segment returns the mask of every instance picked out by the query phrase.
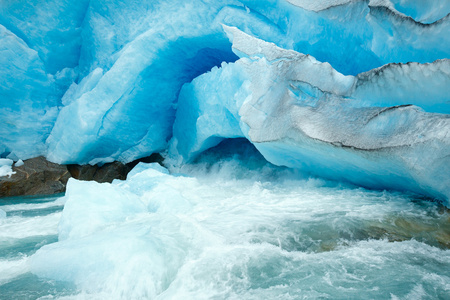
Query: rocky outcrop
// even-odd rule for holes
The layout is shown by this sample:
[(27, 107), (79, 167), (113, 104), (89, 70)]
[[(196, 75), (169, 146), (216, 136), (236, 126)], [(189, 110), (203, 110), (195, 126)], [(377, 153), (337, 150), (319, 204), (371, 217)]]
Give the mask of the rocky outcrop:
[(81, 165), (60, 165), (48, 161), (43, 157), (39, 157), (25, 160), (23, 165), (12, 168), (15, 173), (9, 177), (7, 176), (0, 177), (0, 197), (4, 197), (28, 195), (45, 195), (61, 193), (65, 191), (67, 182), (70, 177), (80, 180), (93, 180), (99, 182), (111, 182), (115, 179), (124, 180), (131, 169), (139, 162), (157, 162), (161, 164), (163, 159), (159, 154), (154, 154), (150, 156), (127, 164), (116, 162), (105, 164), (101, 166)]
[(67, 181), (71, 176), (66, 166), (53, 163), (48, 161), (43, 157), (39, 157), (27, 160), (26, 160), (22, 166), (17, 167), (13, 166), (13, 171), (16, 173), (9, 177), (8, 176), (0, 177), (0, 197), (26, 195), (52, 194), (64, 192)]

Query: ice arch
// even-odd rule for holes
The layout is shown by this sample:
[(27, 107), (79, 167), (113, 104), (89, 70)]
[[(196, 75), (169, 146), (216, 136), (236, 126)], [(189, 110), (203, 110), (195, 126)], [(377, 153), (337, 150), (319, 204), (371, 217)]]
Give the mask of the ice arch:
[[(275, 45), (252, 37), (235, 28), (225, 27), (233, 42), (233, 49), (241, 58), (234, 63), (226, 64), (198, 77), (191, 83), (184, 86), (181, 92), (171, 149), (173, 157), (182, 157), (186, 161), (190, 161), (203, 151), (218, 144), (225, 138), (245, 137), (250, 140), (269, 162), (306, 171), (324, 177), (351, 182), (358, 185), (378, 189), (389, 188), (409, 190), (448, 201), (450, 180), (450, 119), (447, 99), (450, 83), (449, 71), (450, 60), (440, 60), (430, 64), (388, 65), (357, 76), (345, 76), (335, 70), (327, 63), (321, 63), (312, 57), (290, 50), (281, 49)], [(385, 103), (372, 96), (373, 90), (382, 90)], [(439, 93), (425, 104), (422, 98), (428, 93)], [(395, 77), (396, 89), (390, 89), (388, 81)], [(438, 113), (426, 112), (418, 106), (423, 106)], [(425, 83), (418, 87), (416, 81)], [(419, 92), (422, 97), (414, 96)]]

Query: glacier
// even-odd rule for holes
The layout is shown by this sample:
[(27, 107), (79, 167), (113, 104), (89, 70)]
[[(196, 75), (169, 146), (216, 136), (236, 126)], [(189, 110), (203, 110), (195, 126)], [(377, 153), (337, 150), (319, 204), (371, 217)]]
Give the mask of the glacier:
[(202, 152), (229, 138), (246, 138), (272, 163), (302, 170), (317, 176), (346, 181), (369, 188), (409, 190), (447, 201), (449, 197), (449, 99), (449, 4), (445, 1), (375, 0), (365, 1), (336, 0), (322, 1), (296, 0), (162, 1), (124, 2), (88, 0), (75, 2), (60, 0), (30, 1), (25, 4), (8, 0), (0, 3), (0, 115), (3, 125), (0, 129), (0, 157), (15, 160), (41, 156), (60, 164), (102, 164), (114, 161), (128, 163), (156, 152), (165, 153), (172, 164), (182, 164), (193, 160)]
[[(30, 175), (15, 167), (28, 164), (27, 159), (41, 156), (65, 169), (118, 162), (127, 164), (127, 179), (104, 183), (69, 178), (65, 195), (0, 198), (0, 298), (79, 299), (390, 299), (450, 299), (450, 62), (450, 2), (446, 0), (149, 0), (138, 1), (88, 0), (0, 0), (0, 180)], [(165, 158), (159, 163), (146, 163), (154, 152)]]

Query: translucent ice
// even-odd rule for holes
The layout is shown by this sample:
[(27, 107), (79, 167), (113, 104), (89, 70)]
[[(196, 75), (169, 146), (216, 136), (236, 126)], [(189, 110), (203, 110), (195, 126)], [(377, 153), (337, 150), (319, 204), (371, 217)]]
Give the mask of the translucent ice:
[(12, 0), (5, 0), (0, 3), (0, 23), (25, 42), (28, 47), (36, 51), (43, 63), (47, 72), (53, 74), (66, 68), (73, 68), (77, 66), (80, 54), (80, 48), (82, 43), (81, 34), (81, 27), (89, 0), (81, 0), (76, 2), (64, 0), (32, 0), (24, 2), (20, 2)]
[(388, 7), (392, 10), (396, 10), (398, 12), (414, 19), (415, 21), (427, 24), (435, 22), (447, 16), (450, 12), (450, 2), (445, 0), (434, 0), (436, 1), (418, 0), (372, 0), (371, 3), (379, 3), (379, 5), (383, 5)]
[[(292, 0), (287, 3), (283, 1), (270, 1), (275, 6), (275, 10), (261, 1), (245, 1), (246, 5), (253, 6), (257, 2), (264, 6), (257, 9), (282, 31), (283, 38), (278, 40), (268, 39), (264, 36), (251, 33), (252, 35), (267, 41), (274, 42), (281, 47), (312, 55), (320, 61), (328, 62), (341, 73), (354, 75), (390, 63), (405, 63), (413, 61), (422, 63), (431, 62), (437, 59), (448, 58), (449, 51), (447, 46), (450, 42), (447, 32), (450, 26), (447, 18), (432, 24), (425, 24), (419, 23), (401, 13), (395, 9), (390, 1), (356, 1), (334, 0), (320, 1)], [(450, 8), (446, 5), (440, 10), (439, 5), (429, 4), (442, 12), (444, 16), (450, 12)], [(427, 5), (417, 5), (417, 11), (421, 12), (425, 10)], [(227, 22), (226, 25), (236, 26)], [(430, 1), (418, 1), (421, 3)]]
[(44, 65), (35, 50), (30, 49), (24, 41), (0, 24), (0, 69), (0, 155), (4, 156), (13, 153), (12, 158), (28, 158), (45, 154), (45, 140), (52, 128), (58, 112), (56, 108), (57, 100), (54, 90), (54, 80), (52, 76), (46, 74)]
[(0, 157), (7, 156), (14, 159), (23, 158), (23, 159), (47, 155), (47, 149), (45, 142), (53, 126), (59, 111), (58, 107), (62, 96), (67, 88), (77, 76), (76, 68), (79, 60), (81, 43), (81, 32), (80, 27), (84, 17), (87, 1), (46, 0), (42, 1), (35, 0), (23, 2), (5, 0), (0, 2), (0, 118), (1, 122), (0, 131)]
[[(57, 163), (101, 164), (117, 160), (127, 162), (158, 152), (166, 151), (172, 137), (171, 152), (175, 162), (193, 159), (200, 153), (227, 138), (245, 137), (254, 142), (262, 153), (273, 162), (372, 187), (396, 186), (442, 197), (445, 189), (448, 162), (446, 158), (448, 122), (448, 113), (450, 37), (449, 6), (443, 1), (376, 0), (366, 1), (330, 0), (323, 1), (293, 0), (162, 1), (81, 1), (53, 0), (20, 2), (8, 0), (0, 4), (0, 155), (16, 160), (42, 155)], [(377, 165), (384, 170), (378, 170), (372, 155), (381, 149), (394, 153)], [(289, 137), (291, 142), (303, 134), (308, 142), (296, 141), (285, 149), (285, 138)], [(346, 157), (335, 167), (336, 160), (324, 153)], [(302, 152), (301, 158), (288, 159), (292, 152)], [(439, 175), (433, 164), (444, 165)], [(419, 156), (426, 158), (417, 163), (411, 161)], [(281, 151), (285, 151), (286, 160), (281, 160)]]
[(16, 162), (15, 162), (14, 166), (17, 167), (23, 166), (24, 164), (23, 160), (20, 159)]
[[(112, 184), (99, 184), (71, 180), (68, 187), (67, 200), (59, 227), (59, 243), (45, 247), (34, 256), (31, 263), (32, 271), (44, 277), (75, 282), (86, 292), (95, 294), (101, 292), (121, 298), (153, 298), (167, 288), (176, 275), (186, 256), (193, 251), (193, 244), (205, 239), (207, 236), (197, 235), (196, 225), (177, 216), (182, 199), (180, 183), (187, 179), (172, 177), (157, 167), (152, 165), (145, 167), (141, 164), (129, 177), (126, 182), (116, 182)], [(178, 191), (165, 187), (166, 184), (175, 187)], [(102, 198), (98, 198), (98, 193), (101, 189)], [(178, 193), (179, 200), (173, 196)], [(54, 257), (52, 263), (47, 259)], [(132, 285), (129, 278), (134, 278)], [(79, 251), (81, 245), (85, 250)]]
[(362, 2), (342, 1), (324, 1), (319, 8), (311, 1), (296, 1), (295, 5), (284, 1), (255, 1), (227, 2), (206, 4), (200, 1), (194, 1), (187, 5), (182, 1), (133, 3), (119, 3), (90, 1), (82, 28), (83, 43), (79, 63), (80, 77), (77, 83), (72, 84), (62, 99), (63, 108), (47, 141), (49, 160), (61, 163), (102, 163), (118, 160), (126, 162), (166, 149), (171, 136), (179, 92), (183, 84), (223, 62), (231, 62), (238, 58), (230, 51), (230, 45), (219, 24), (233, 25), (250, 34), (288, 49), (298, 50), (330, 63), (335, 68), (345, 74), (355, 74), (392, 62), (428, 62), (447, 57), (447, 22), (423, 27), (413, 22), (404, 22), (400, 15), (387, 12)]
[[(232, 61), (237, 58), (231, 51), (229, 42), (220, 28), (220, 21), (215, 18), (222, 5), (218, 3), (211, 5), (196, 1), (188, 5), (182, 1), (175, 3), (161, 1), (157, 4), (151, 1), (145, 11), (138, 7), (109, 3), (105, 6), (92, 0), (87, 15), (89, 25), (84, 30), (89, 42), (84, 45), (80, 63), (83, 70), (87, 70), (87, 76), (77, 85), (72, 85), (63, 99), (65, 106), (62, 110), (48, 140), (48, 158), (53, 161), (63, 163), (93, 163), (117, 160), (128, 162), (151, 153), (164, 150), (171, 133), (177, 95), (182, 84), (223, 61)], [(118, 41), (107, 38), (114, 32), (118, 32), (116, 36)], [(108, 17), (116, 19), (114, 23), (108, 22)], [(95, 13), (104, 10), (106, 15)]]
[[(297, 168), (325, 177), (342, 180), (373, 188), (393, 188), (410, 190), (444, 199), (449, 199), (450, 169), (450, 116), (443, 114), (426, 113), (416, 105), (422, 105), (430, 111), (449, 112), (447, 99), (450, 83), (448, 60), (438, 61), (432, 64), (390, 65), (354, 77), (341, 75), (326, 63), (321, 63), (313, 58), (251, 37), (234, 28), (224, 27), (233, 38), (233, 48), (242, 58), (235, 63), (225, 65), (199, 77), (181, 91), (178, 113), (174, 128), (173, 151), (190, 161), (199, 151), (216, 145), (225, 138), (246, 136), (267, 159), (274, 164)], [(431, 83), (422, 85), (421, 95), (428, 93), (438, 95), (424, 105), (423, 98), (415, 95), (418, 91), (415, 86), (416, 79)], [(203, 126), (202, 121), (211, 117), (218, 122), (207, 122), (212, 126)], [(373, 93), (381, 89), (383, 94), (380, 98)], [(193, 135), (185, 134), (183, 128), (188, 128)], [(436, 82), (431, 75), (435, 70), (437, 75)], [(233, 125), (226, 127), (219, 125), (225, 123)]]

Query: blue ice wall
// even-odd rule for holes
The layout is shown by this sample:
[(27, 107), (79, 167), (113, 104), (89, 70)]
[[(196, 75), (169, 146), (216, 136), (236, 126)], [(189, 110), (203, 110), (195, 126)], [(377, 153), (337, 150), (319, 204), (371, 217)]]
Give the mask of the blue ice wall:
[[(123, 7), (112, 2), (100, 7), (94, 1), (90, 6), (85, 30), (91, 32), (91, 44), (84, 45), (80, 63), (81, 68), (90, 72), (79, 84), (72, 85), (65, 100), (67, 104), (61, 110), (52, 132), (47, 141), (49, 159), (61, 163), (99, 163), (117, 160), (128, 162), (164, 150), (171, 135), (178, 93), (183, 84), (224, 61), (233, 61), (238, 58), (232, 53), (230, 43), (221, 29), (220, 22), (216, 17), (222, 5), (209, 6), (200, 1), (189, 4), (179, 1), (178, 5), (162, 1), (158, 4), (152, 3), (146, 11), (127, 15)], [(109, 17), (116, 21), (108, 23)], [(92, 62), (87, 58), (96, 58)]]
[(82, 42), (81, 33), (81, 26), (84, 19), (89, 0), (80, 0), (75, 2), (68, 0), (34, 0), (26, 1), (4, 0), (0, 4), (0, 23), (18, 37), (23, 40), (28, 47), (36, 51), (43, 63), (47, 72), (53, 74), (65, 68), (72, 68), (77, 66), (78, 64)]
[(26, 43), (0, 24), (0, 118), (1, 122), (0, 131), (0, 153), (3, 157), (13, 152), (11, 158), (37, 156), (46, 154), (45, 138), (50, 132), (57, 115), (56, 105), (58, 101), (54, 86), (54, 78), (45, 72), (45, 66), (35, 50), (29, 48)]
[(61, 98), (71, 83), (77, 76), (77, 69), (82, 41), (80, 27), (84, 17), (88, 1), (83, 0), (76, 3), (72, 1), (49, 0), (43, 1), (21, 1), (5, 0), (0, 2), (0, 119), (1, 123), (0, 132), (0, 155), (15, 159), (20, 158), (28, 158), (47, 154), (47, 147), (45, 141), (52, 129), (58, 114)]
[[(344, 179), (368, 186), (389, 186), (381, 173), (359, 183), (353, 179), (378, 170), (371, 156), (362, 160), (358, 151), (351, 157), (347, 148), (374, 148), (373, 141), (379, 141), (381, 148), (390, 147), (389, 141), (403, 141), (391, 147), (412, 147), (417, 155), (424, 136), (431, 152), (430, 165), (421, 167), (431, 170), (438, 159), (434, 155), (446, 155), (449, 105), (450, 9), (447, 1), (373, 0), (368, 1), (328, 0), (321, 1), (301, 0), (153, 1), (69, 1), (65, 0), (23, 1), (4, 0), (0, 4), (0, 156), (15, 159), (45, 155), (49, 160), (60, 163), (101, 164), (116, 160), (127, 162), (158, 152), (169, 151), (176, 162), (188, 161), (226, 138), (245, 137), (252, 141), (265, 156), (274, 163), (307, 169), (316, 174), (341, 179), (340, 173), (348, 174)], [(389, 174), (397, 172), (398, 186), (439, 196), (447, 194), (434, 183), (427, 181), (431, 173), (424, 175), (398, 158), (406, 152), (394, 152), (395, 161), (379, 165), (396, 167)], [(302, 136), (344, 147), (333, 154), (342, 162), (342, 169), (319, 158), (332, 150), (297, 141)], [(287, 157), (300, 151), (304, 158), (284, 161), (279, 159), (282, 152)], [(277, 133), (285, 133), (295, 146), (286, 146)], [(354, 161), (358, 161), (355, 171), (343, 172)], [(371, 114), (383, 117), (371, 119)], [(361, 168), (366, 163), (374, 167)], [(333, 167), (338, 171), (328, 174)], [(439, 161), (446, 167), (449, 162)]]

